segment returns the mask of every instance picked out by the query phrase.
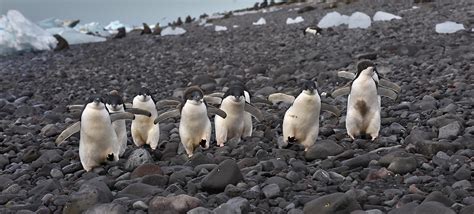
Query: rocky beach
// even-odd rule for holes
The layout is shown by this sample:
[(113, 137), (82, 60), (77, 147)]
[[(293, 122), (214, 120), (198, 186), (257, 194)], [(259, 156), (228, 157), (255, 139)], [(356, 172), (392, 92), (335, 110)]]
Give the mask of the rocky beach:
[[(474, 214), (474, 189), (472, 180), (474, 165), (474, 31), (474, 2), (469, 0), (428, 2), (359, 0), (348, 4), (303, 3), (277, 6), (263, 12), (228, 15), (201, 26), (198, 21), (181, 25), (186, 33), (174, 36), (140, 35), (140, 31), (130, 31), (124, 38), (89, 44), (71, 45), (68, 50), (32, 52), (0, 57), (0, 213), (192, 213), (307, 213), (398, 214), (409, 213)], [(82, 167), (78, 156), (79, 135), (75, 135), (59, 146), (55, 144), (55, 139), (66, 127), (79, 120), (79, 115), (68, 112), (66, 106), (72, 104), (83, 104), (90, 95), (118, 90), (129, 103), (142, 87), (149, 88), (156, 101), (181, 96), (188, 85), (198, 85), (207, 93), (223, 91), (233, 77), (242, 79), (266, 119), (260, 122), (253, 121), (253, 136), (227, 142), (224, 147), (217, 147), (213, 135), (210, 149), (197, 151), (190, 160), (181, 145), (178, 133), (179, 119), (170, 119), (160, 124), (161, 135), (158, 150), (134, 146), (130, 133), (126, 153), (118, 162), (111, 162), (87, 172)], [(396, 101), (382, 98), (380, 136), (373, 142), (362, 139), (351, 140), (345, 130), (347, 96), (333, 98), (321, 95), (322, 101), (336, 106), (343, 112), (339, 118), (325, 112), (321, 114), (319, 139), (306, 153), (298, 144), (279, 150), (277, 143), (282, 134), (282, 120), (288, 104), (270, 104), (266, 99), (271, 93), (282, 92), (296, 96), (300, 93), (301, 80), (312, 79), (317, 81), (319, 94), (329, 94), (349, 81), (337, 76), (337, 72), (343, 70), (354, 72), (359, 59), (369, 59), (375, 62), (382, 75), (403, 88)], [(334, 11), (349, 15), (357, 11), (373, 16), (378, 10), (398, 15), (401, 19), (373, 22), (367, 29), (349, 28), (345, 25), (323, 29), (321, 35), (303, 34), (305, 27), (317, 25), (324, 15)], [(435, 24), (451, 21), (464, 24), (467, 29), (449, 34), (436, 33)], [(286, 19), (302, 16), (304, 22), (286, 25)], [(266, 24), (254, 25), (260, 18), (265, 18)], [(226, 30), (217, 31), (218, 27), (226, 26)]]

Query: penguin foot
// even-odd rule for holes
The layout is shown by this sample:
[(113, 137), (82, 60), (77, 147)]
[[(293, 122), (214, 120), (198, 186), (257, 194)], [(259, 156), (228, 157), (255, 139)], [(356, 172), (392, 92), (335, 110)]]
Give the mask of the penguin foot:
[(112, 153), (113, 154), (108, 154), (106, 159), (109, 161), (113, 161), (114, 159), (114, 154)]
[(288, 142), (291, 143), (296, 143), (297, 141), (295, 137), (288, 137)]
[(224, 144), (220, 144), (219, 147), (224, 147)]
[(206, 148), (206, 140), (204, 139), (202, 139), (199, 144), (202, 148)]

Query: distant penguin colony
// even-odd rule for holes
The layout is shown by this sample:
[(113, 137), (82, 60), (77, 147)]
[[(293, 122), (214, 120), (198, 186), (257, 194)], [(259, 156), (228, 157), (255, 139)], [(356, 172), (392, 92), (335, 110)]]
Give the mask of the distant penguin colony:
[[(55, 142), (59, 145), (75, 133), (80, 132), (79, 147), (79, 157), (84, 169), (88, 171), (95, 167), (108, 161), (117, 161), (125, 152), (128, 140), (125, 120), (132, 120), (131, 127), (131, 133), (134, 144), (138, 147), (148, 145), (153, 150), (157, 149), (160, 137), (159, 124), (170, 118), (179, 118), (179, 136), (186, 153), (189, 158), (193, 156), (197, 148), (207, 149), (213, 145), (223, 147), (227, 141), (234, 139), (238, 141), (252, 135), (253, 127), (252, 115), (259, 122), (264, 119), (263, 114), (251, 103), (251, 95), (242, 82), (234, 81), (222, 92), (215, 92), (207, 95), (197, 86), (191, 86), (185, 89), (181, 100), (171, 99), (166, 99), (155, 102), (149, 89), (142, 87), (131, 103), (125, 103), (119, 93), (115, 90), (106, 95), (104, 100), (98, 96), (91, 97), (85, 105), (73, 105), (67, 106), (70, 112), (81, 111), (81, 120), (66, 128), (57, 138)], [(366, 137), (372, 141), (378, 138), (381, 124), (381, 96), (396, 100), (401, 88), (397, 85), (380, 76), (374, 63), (366, 60), (357, 64), (355, 73), (344, 71), (338, 72), (338, 76), (351, 80), (347, 85), (333, 91), (329, 96), (334, 98), (339, 96), (348, 95), (347, 104), (347, 112), (345, 124), (348, 137), (353, 140), (359, 137)], [(319, 132), (320, 112), (327, 111), (336, 116), (340, 116), (340, 112), (337, 107), (322, 102), (314, 80), (301, 81), (301, 93), (296, 97), (282, 93), (276, 93), (268, 95), (268, 100), (275, 105), (282, 102), (290, 105), (283, 116), (282, 129), (282, 136), (278, 142), (278, 148), (284, 148), (290, 144), (297, 143), (302, 145), (306, 151), (317, 142)], [(214, 116), (214, 124), (215, 136), (212, 140), (212, 125), (210, 117)], [(158, 108), (172, 108), (158, 114)]]

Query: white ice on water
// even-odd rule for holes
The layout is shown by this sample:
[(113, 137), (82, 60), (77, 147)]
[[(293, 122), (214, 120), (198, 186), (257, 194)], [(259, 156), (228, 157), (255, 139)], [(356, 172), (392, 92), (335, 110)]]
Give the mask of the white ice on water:
[(216, 24), (215, 29), (216, 32), (223, 31), (227, 31), (227, 27), (226, 26), (222, 26), (217, 25)]
[(186, 33), (186, 30), (182, 28), (178, 27), (172, 28), (174, 27), (167, 27), (163, 29), (161, 33), (161, 36), (172, 35), (180, 35)]
[(256, 22), (251, 23), (254, 25), (265, 25), (266, 24), (266, 20), (262, 17)]
[(0, 18), (0, 55), (4, 55), (13, 53), (18, 51), (41, 50), (50, 50), (54, 48), (57, 44), (57, 40), (49, 33), (27, 19), (19, 12), (15, 10), (9, 10), (6, 15), (2, 15)]
[(343, 24), (347, 24), (348, 22), (348, 17), (340, 14), (341, 13), (335, 12), (329, 12), (331, 13), (327, 13), (320, 21), (319, 20), (318, 27), (323, 28), (335, 27), (340, 25)]
[(293, 19), (291, 18), (287, 18), (286, 23), (287, 24), (294, 24), (299, 23), (304, 21), (304, 19), (300, 16), (297, 17)]
[(436, 24), (435, 29), (437, 33), (454, 33), (461, 30), (465, 30), (464, 26), (463, 24), (459, 24), (455, 22), (449, 21), (447, 21), (442, 23)]
[(373, 21), (389, 21), (393, 19), (401, 19), (401, 17), (393, 14), (381, 11), (377, 11), (373, 17)]
[(349, 18), (348, 27), (349, 29), (358, 28), (365, 28), (363, 29), (370, 27), (371, 23), (371, 18), (367, 15), (365, 13), (359, 12), (354, 12)]
[(73, 28), (76, 30), (82, 33), (92, 33), (92, 34), (104, 37), (110, 36), (111, 34), (106, 30), (105, 30), (104, 26), (101, 25), (97, 22), (93, 22), (82, 25), (79, 25)]
[(86, 43), (103, 42), (107, 40), (105, 38), (81, 33), (71, 28), (63, 27), (61, 28), (50, 28), (45, 30), (52, 34), (57, 34), (64, 38), (68, 43), (70, 45), (81, 44)]

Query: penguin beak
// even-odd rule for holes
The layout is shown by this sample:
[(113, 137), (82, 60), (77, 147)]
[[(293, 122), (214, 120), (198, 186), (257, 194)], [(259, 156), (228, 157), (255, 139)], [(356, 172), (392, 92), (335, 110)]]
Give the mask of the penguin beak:
[(241, 98), (240, 94), (239, 96), (234, 96), (234, 101), (236, 102), (240, 102)]
[(100, 98), (96, 98), (92, 101), (96, 104), (99, 104), (101, 102)]

